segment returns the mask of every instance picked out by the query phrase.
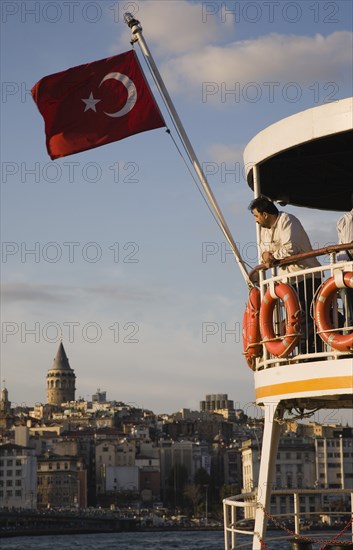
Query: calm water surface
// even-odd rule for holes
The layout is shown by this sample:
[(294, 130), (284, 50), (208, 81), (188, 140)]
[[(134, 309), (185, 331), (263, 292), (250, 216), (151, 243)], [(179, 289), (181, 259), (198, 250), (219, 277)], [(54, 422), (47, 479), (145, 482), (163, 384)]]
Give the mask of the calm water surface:
[[(59, 535), (51, 536), (5, 538), (0, 541), (0, 550), (170, 550), (174, 549), (183, 550), (224, 550), (224, 540), (222, 531), (212, 532), (207, 531), (201, 532), (150, 532), (83, 535)], [(267, 542), (267, 549), (272, 550), (290, 550), (290, 542), (282, 541)], [(336, 533), (331, 532), (324, 534), (325, 540), (330, 540)], [(239, 543), (246, 540), (250, 542), (249, 537), (243, 538), (239, 536)], [(313, 544), (313, 550), (319, 549), (322, 544)], [(311, 538), (315, 539), (320, 537), (310, 534)]]

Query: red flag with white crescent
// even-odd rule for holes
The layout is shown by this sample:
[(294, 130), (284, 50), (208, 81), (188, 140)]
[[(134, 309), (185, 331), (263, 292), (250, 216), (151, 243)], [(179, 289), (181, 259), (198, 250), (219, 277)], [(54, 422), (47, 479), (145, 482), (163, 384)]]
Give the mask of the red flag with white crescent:
[(116, 56), (71, 68), (67, 70), (44, 77), (32, 88), (32, 96), (45, 122), (46, 143), (49, 156), (54, 159), (80, 152), (116, 141), (138, 133), (165, 126), (165, 122), (146, 81), (135, 52), (132, 50)]

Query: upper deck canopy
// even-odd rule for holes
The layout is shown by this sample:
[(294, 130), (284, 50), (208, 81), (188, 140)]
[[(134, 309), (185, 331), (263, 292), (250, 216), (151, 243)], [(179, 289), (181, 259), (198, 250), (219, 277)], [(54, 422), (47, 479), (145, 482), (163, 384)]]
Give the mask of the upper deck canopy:
[(258, 164), (260, 188), (261, 193), (276, 201), (294, 205), (326, 210), (347, 211), (352, 208), (353, 180), (353, 97), (309, 109), (279, 121), (257, 134), (247, 145), (244, 152), (244, 162), (247, 172), (247, 180), (250, 187), (254, 189), (253, 166)]

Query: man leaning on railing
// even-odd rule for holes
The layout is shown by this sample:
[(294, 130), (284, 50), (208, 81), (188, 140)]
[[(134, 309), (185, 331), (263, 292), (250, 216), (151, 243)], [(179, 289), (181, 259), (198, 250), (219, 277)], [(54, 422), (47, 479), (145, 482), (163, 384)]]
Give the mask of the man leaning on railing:
[[(279, 260), (298, 254), (313, 251), (310, 240), (300, 221), (294, 215), (279, 211), (274, 203), (266, 197), (261, 195), (250, 203), (249, 208), (253, 214), (256, 222), (260, 225), (260, 250), (263, 261), (267, 268), (271, 267)], [(296, 285), (300, 304), (303, 312), (309, 309), (315, 293), (321, 283), (321, 275), (316, 273), (313, 280), (299, 275), (296, 279)], [(314, 268), (321, 265), (315, 257), (310, 257), (288, 264), (279, 266), (278, 271), (280, 275), (292, 275), (301, 270)], [(302, 351), (306, 351), (305, 346), (306, 336), (308, 340), (308, 353), (315, 352), (314, 329), (313, 323), (309, 321), (307, 330), (303, 322), (303, 329)]]

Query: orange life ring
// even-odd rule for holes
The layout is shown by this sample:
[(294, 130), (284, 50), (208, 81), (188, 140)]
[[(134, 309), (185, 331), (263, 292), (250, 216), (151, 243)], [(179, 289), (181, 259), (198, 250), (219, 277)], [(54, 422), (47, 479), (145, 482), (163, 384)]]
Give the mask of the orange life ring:
[[(293, 287), (284, 283), (275, 284), (272, 288), (268, 287), (263, 299), (260, 310), (260, 331), (263, 342), (267, 350), (273, 355), (279, 357), (287, 357), (297, 344), (300, 338), (300, 316), (301, 310), (297, 295)], [(284, 336), (279, 339), (276, 337), (273, 326), (273, 312), (277, 299), (282, 299), (284, 303), (286, 312), (285, 331)]]
[(353, 288), (353, 272), (342, 272), (342, 280), (343, 285), (338, 283), (334, 276), (328, 279), (322, 286), (319, 292), (315, 305), (315, 322), (321, 339), (331, 347), (339, 351), (353, 351), (353, 332), (345, 335), (333, 331), (334, 327), (330, 318), (330, 311), (334, 296), (339, 288)]
[(255, 358), (261, 355), (262, 351), (262, 347), (260, 343), (259, 317), (260, 305), (261, 301), (260, 296), (260, 292), (258, 288), (253, 287), (250, 291), (247, 305), (243, 317), (243, 328), (242, 332), (243, 336), (243, 346), (245, 357), (250, 368), (254, 370), (255, 364)]

